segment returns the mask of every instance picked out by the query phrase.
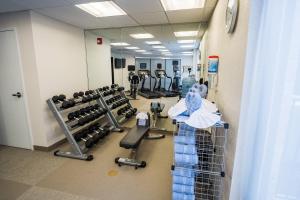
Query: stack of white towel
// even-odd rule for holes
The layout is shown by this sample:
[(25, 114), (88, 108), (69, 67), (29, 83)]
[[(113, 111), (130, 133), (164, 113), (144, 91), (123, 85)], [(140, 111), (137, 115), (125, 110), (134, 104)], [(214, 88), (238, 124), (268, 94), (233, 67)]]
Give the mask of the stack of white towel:
[(193, 171), (194, 166), (198, 164), (198, 157), (197, 153), (195, 137), (195, 133), (196, 129), (185, 124), (181, 124), (179, 128), (178, 136), (175, 136), (174, 139), (175, 167), (173, 174), (173, 200), (194, 200), (195, 198), (194, 188), (195, 184), (194, 173), (194, 169)]

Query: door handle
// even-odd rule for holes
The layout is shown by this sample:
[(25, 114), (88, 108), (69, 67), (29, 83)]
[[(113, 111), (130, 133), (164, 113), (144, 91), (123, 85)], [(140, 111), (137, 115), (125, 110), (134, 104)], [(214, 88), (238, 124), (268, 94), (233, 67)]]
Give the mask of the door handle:
[(22, 96), (20, 92), (18, 92), (14, 94), (11, 95), (19, 98)]

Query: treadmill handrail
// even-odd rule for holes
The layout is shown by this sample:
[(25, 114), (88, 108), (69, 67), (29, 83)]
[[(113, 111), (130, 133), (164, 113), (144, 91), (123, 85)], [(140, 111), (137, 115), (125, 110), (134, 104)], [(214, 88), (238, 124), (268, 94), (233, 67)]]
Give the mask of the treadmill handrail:
[(157, 83), (157, 79), (153, 76), (152, 76), (150, 72), (149, 76), (155, 80), (153, 90), (151, 90), (151, 84), (150, 87), (150, 91), (154, 91), (155, 88)]

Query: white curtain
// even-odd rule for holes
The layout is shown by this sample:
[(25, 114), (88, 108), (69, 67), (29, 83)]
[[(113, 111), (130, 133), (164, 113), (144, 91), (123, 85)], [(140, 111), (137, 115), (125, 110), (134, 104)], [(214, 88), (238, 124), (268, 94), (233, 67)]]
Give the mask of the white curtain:
[(232, 181), (230, 199), (235, 200), (241, 199), (246, 200), (252, 200), (261, 199), (265, 200), (274, 199), (300, 199), (300, 132), (297, 126), (300, 122), (300, 1), (294, 0), (252, 0), (251, 3), (246, 66), (245, 71), (240, 122)]

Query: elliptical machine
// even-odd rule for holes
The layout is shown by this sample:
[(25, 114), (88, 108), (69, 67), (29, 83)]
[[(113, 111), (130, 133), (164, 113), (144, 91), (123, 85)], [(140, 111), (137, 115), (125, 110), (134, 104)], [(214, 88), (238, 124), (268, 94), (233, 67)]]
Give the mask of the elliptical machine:
[(140, 80), (139, 82), (139, 77), (140, 76), (136, 75), (135, 70), (135, 65), (128, 65), (128, 69), (129, 73), (128, 79), (130, 83), (130, 94), (128, 96), (132, 97), (131, 101), (132, 100), (138, 100), (137, 97), (137, 93), (138, 87)]
[(178, 60), (173, 60), (172, 62), (174, 75), (173, 80), (172, 87), (172, 91), (178, 94), (180, 93), (181, 87), (180, 83), (181, 79), (181, 71), (179, 66), (178, 65)]

